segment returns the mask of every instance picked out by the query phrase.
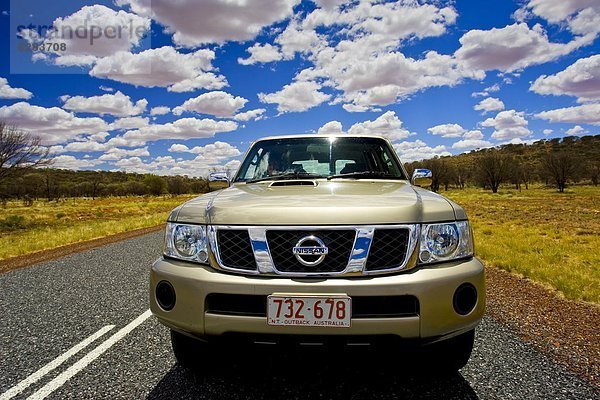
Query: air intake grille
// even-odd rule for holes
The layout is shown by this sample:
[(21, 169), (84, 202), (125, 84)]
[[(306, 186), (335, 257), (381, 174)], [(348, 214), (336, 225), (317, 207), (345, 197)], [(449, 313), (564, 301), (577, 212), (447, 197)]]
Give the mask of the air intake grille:
[[(314, 273), (325, 273), (340, 272), (344, 271), (349, 261), (353, 246), (356, 234), (356, 230), (271, 230), (267, 231), (268, 244), (273, 261), (277, 270), (281, 272)], [(312, 235), (318, 237), (324, 242), (328, 249), (328, 253), (324, 260), (319, 264), (315, 266), (305, 266), (298, 261), (293, 253), (293, 248), (301, 238)], [(306, 260), (310, 256), (304, 256)]]
[(367, 261), (366, 269), (370, 271), (375, 271), (398, 267), (404, 263), (407, 251), (409, 236), (409, 231), (406, 229), (376, 229), (374, 235)]
[(220, 256), (222, 262), (225, 267), (247, 270), (256, 270), (256, 264), (249, 235), (247, 230), (218, 230), (217, 235)]

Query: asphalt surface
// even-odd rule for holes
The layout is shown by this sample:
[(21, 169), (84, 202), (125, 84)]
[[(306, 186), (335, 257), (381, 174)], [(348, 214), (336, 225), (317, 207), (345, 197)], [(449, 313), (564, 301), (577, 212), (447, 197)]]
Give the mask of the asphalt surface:
[[(16, 385), (85, 339), (107, 326), (108, 332), (12, 398), (27, 398), (51, 386), (48, 398), (139, 398), (162, 399), (184, 398), (269, 399), (334, 398), (347, 399), (387, 398), (479, 399), (599, 399), (600, 395), (595, 389), (522, 341), (504, 326), (486, 317), (477, 332), (476, 347), (467, 366), (455, 375), (442, 378), (424, 372), (412, 372), (410, 360), (384, 353), (334, 355), (317, 351), (295, 354), (229, 355), (219, 361), (207, 358), (206, 362), (216, 366), (209, 371), (190, 372), (178, 366), (171, 352), (168, 330), (149, 317), (133, 328), (129, 324), (147, 311), (147, 286), (149, 266), (158, 257), (161, 247), (162, 233), (155, 233), (102, 247), (31, 267), (0, 275), (0, 398)], [(123, 338), (99, 354), (97, 347), (119, 332)], [(70, 371), (70, 379), (61, 379)]]

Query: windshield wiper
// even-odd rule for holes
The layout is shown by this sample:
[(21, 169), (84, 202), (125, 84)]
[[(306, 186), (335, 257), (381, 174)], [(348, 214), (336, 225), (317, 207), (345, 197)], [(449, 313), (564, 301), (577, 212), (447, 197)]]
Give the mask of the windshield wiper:
[(295, 172), (289, 172), (277, 175), (270, 176), (259, 178), (257, 178), (245, 181), (245, 183), (254, 183), (263, 181), (274, 180), (274, 181), (279, 180), (284, 180), (304, 178), (323, 178), (323, 175), (313, 173), (303, 172), (293, 171)]
[(377, 171), (357, 171), (348, 173), (332, 175), (328, 176), (327, 179), (328, 180), (339, 178), (348, 178), (352, 179), (369, 178), (395, 179), (404, 179), (402, 178), (387, 172)]

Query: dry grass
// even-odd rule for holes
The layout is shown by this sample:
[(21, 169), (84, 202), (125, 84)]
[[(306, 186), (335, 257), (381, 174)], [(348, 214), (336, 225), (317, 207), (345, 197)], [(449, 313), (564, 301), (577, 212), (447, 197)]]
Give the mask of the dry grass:
[[(498, 195), (479, 189), (452, 190), (442, 193), (463, 206), (469, 215), (475, 234), (477, 255), (488, 264), (516, 273), (558, 290), (567, 298), (600, 304), (600, 193), (600, 187), (581, 186), (569, 188), (563, 195), (552, 189), (536, 187), (521, 192), (503, 187)], [(0, 260), (37, 251), (163, 223), (171, 209), (193, 196), (172, 197), (137, 197), (98, 199), (69, 199), (56, 202), (37, 201), (29, 208), (20, 202), (10, 202), (0, 215)]]
[(477, 255), (488, 264), (516, 273), (558, 290), (567, 298), (600, 303), (600, 204), (600, 187), (580, 186), (570, 188), (562, 194), (553, 189), (538, 187), (520, 191), (502, 188), (497, 195), (477, 189), (454, 190), (442, 193), (464, 207), (468, 214), (474, 230)]
[(194, 196), (187, 195), (174, 197), (136, 197), (106, 198), (93, 200), (84, 198), (64, 199), (58, 202), (37, 201), (31, 206), (26, 206), (21, 202), (9, 202), (6, 208), (0, 208), (0, 260), (33, 252), (48, 249), (145, 227), (155, 226), (165, 222), (170, 211), (178, 205)]

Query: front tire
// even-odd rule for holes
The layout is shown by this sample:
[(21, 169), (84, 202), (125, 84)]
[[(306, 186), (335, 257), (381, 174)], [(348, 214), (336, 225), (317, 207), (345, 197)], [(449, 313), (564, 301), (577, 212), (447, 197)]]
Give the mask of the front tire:
[(208, 344), (175, 331), (171, 330), (170, 335), (173, 352), (177, 361), (182, 367), (190, 369), (197, 369), (202, 363), (203, 357), (205, 359), (208, 348)]
[(449, 339), (427, 346), (426, 350), (433, 364), (434, 369), (441, 373), (455, 373), (466, 365), (471, 355), (474, 343), (475, 331), (474, 329)]

